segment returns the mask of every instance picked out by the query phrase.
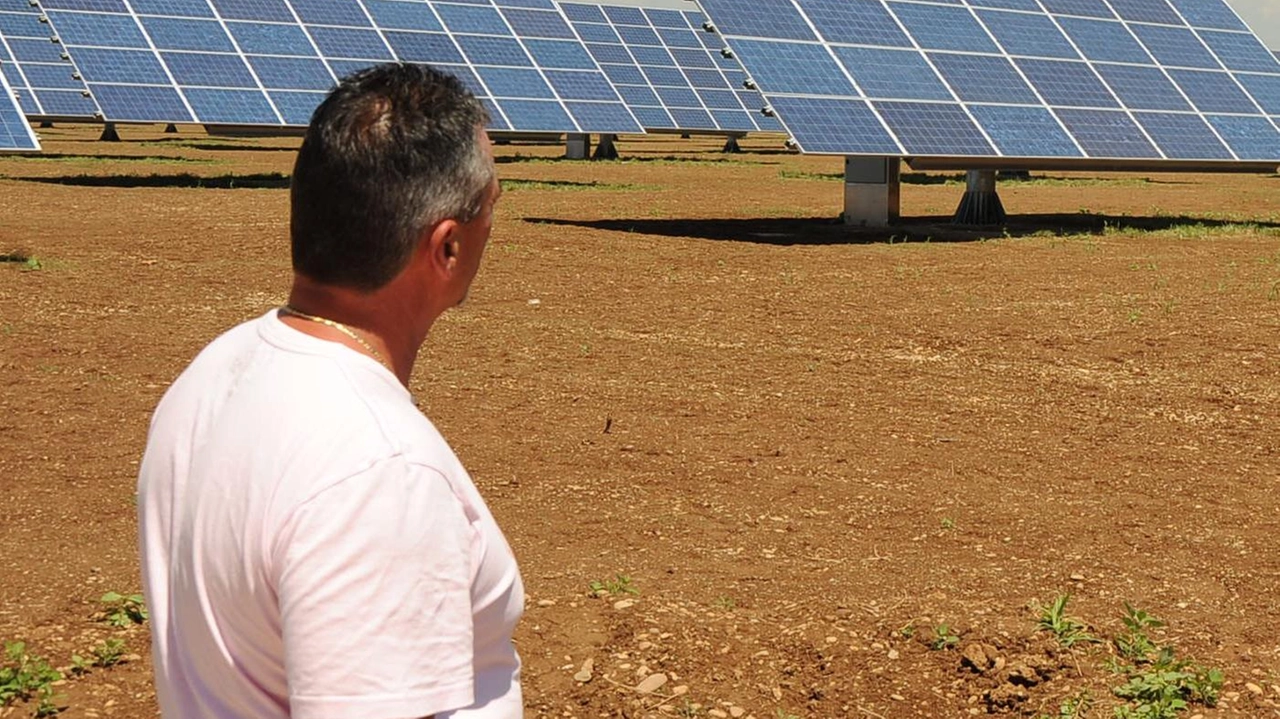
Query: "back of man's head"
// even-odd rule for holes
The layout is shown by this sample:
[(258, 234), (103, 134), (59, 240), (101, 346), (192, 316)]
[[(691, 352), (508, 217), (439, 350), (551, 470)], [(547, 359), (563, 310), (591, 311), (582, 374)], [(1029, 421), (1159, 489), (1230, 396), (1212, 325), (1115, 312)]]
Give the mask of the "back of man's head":
[(315, 111), (294, 167), (291, 192), (291, 244), (294, 270), (316, 282), (366, 291), (377, 289), (393, 279), (407, 262), (423, 232), (444, 219), (471, 220), (479, 211), (494, 171), (477, 134), (488, 118), (482, 105), (455, 77), (425, 66), (386, 64), (361, 71), (344, 79)]

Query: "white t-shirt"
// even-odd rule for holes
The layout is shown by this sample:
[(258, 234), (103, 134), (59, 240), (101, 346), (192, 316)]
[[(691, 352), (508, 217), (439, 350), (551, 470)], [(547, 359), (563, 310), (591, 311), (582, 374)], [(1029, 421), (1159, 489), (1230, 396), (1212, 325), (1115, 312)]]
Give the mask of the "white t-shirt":
[(164, 718), (180, 719), (410, 719), (431, 715), (461, 719), (521, 719), (520, 666), (511, 635), (524, 606), (523, 586), (510, 548), (465, 470), (442, 437), (391, 373), (376, 361), (339, 344), (309, 336), (282, 323), (274, 311), (226, 332), (206, 348), (168, 390), (155, 412), (140, 473), (138, 502), (144, 586), (151, 615), (157, 691)]

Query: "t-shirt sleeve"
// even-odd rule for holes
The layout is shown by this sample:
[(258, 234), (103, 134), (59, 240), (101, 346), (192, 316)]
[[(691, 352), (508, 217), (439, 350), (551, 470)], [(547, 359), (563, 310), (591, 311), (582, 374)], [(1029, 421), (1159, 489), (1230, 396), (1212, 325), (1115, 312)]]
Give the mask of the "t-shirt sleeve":
[(294, 511), (276, 539), (274, 557), (291, 713), (293, 719), (399, 719), (428, 716), (471, 705), (474, 696), (473, 633), (471, 590), (473, 544), (478, 538), (462, 504), (444, 477), (430, 468), (393, 458), (324, 490)]

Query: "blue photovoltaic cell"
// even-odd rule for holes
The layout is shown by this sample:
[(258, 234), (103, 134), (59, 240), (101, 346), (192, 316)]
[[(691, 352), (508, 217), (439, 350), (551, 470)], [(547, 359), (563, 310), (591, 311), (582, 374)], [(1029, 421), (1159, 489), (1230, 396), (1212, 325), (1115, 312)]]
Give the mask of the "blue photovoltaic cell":
[[(728, 60), (727, 68), (714, 59), (702, 41), (705, 36), (716, 37), (701, 29), (704, 20), (698, 13), (658, 9), (592, 5), (566, 2), (561, 7), (577, 35), (585, 41), (588, 49), (628, 105), (649, 129), (713, 130), (779, 130), (776, 121), (761, 114), (762, 100), (749, 108), (733, 90), (741, 89), (745, 74), (735, 60)], [(731, 72), (736, 73), (733, 82), (729, 76)]]
[(1208, 120), (1241, 160), (1272, 160), (1280, 155), (1280, 137), (1275, 128), (1266, 118), (1219, 115), (1207, 115)]
[(751, 0), (749, 8), (734, 0), (700, 0), (699, 5), (707, 14), (716, 19), (716, 30), (723, 35), (763, 36), (752, 31), (764, 27), (769, 28), (769, 33), (764, 36), (782, 39), (813, 41), (817, 39), (804, 18), (790, 0)]
[(1168, 79), (1163, 71), (1155, 67), (1124, 65), (1117, 65), (1098, 63), (1093, 66), (1101, 75), (1104, 81), (1124, 105), (1130, 109), (1153, 110), (1175, 110), (1188, 111), (1192, 109), (1182, 94)]
[[(382, 61), (429, 63), (454, 74), (490, 108), (492, 129), (561, 132), (638, 132), (640, 126), (572, 30), (558, 7), (549, 0), (419, 0), (415, 2), (384, 0), (130, 0), (42, 0), (51, 28), (44, 32), (44, 43), (56, 32), (71, 58), (66, 67), (79, 70), (107, 120), (263, 125), (302, 125), (337, 79)], [(0, 4), (0, 28), (19, 21), (5, 17), (7, 5)]]
[(890, 0), (887, 4), (922, 49), (966, 51), (971, 52), (1000, 52), (987, 34), (967, 8), (895, 2)]
[(1280, 115), (1280, 74), (1272, 75), (1264, 75), (1241, 73), (1235, 75), (1236, 78), (1259, 104), (1264, 112), (1270, 115)]
[(999, 57), (980, 55), (965, 55), (937, 53), (930, 56), (935, 65), (954, 90), (959, 99), (970, 102), (1003, 102), (1027, 104), (1038, 104), (1038, 99), (1033, 91), (1017, 72), (1010, 60)]
[(1081, 62), (1020, 59), (1016, 63), (1048, 104), (1055, 106), (1104, 108), (1117, 106), (1117, 101), (1107, 88), (1101, 83), (1088, 64)]
[(988, 105), (971, 105), (969, 109), (977, 121), (987, 132), (1002, 154), (1013, 157), (1082, 157), (1081, 153), (1048, 109), (1043, 108)]
[(837, 43), (849, 43), (903, 47), (911, 47), (911, 42), (882, 4), (869, 2), (849, 2), (845, 0), (799, 0), (798, 5), (805, 12), (827, 41)]
[(1260, 110), (1227, 73), (1187, 70), (1169, 70), (1170, 76), (1189, 98), (1196, 109), (1204, 113), (1236, 113), (1257, 114)]
[(876, 48), (836, 47), (835, 51), (840, 61), (854, 78), (864, 95), (870, 98), (943, 100), (950, 100), (954, 97), (919, 52)]
[(1078, 54), (1064, 35), (1046, 14), (993, 11), (978, 11), (979, 18), (1008, 54), (1013, 55), (1070, 59), (1079, 59)]
[(4, 76), (0, 72), (0, 151), (27, 150), (40, 150), (39, 144), (30, 126), (17, 102), (13, 92)]
[(51, 42), (53, 32), (46, 23), (40, 22), (41, 10), (25, 0), (7, 0), (0, 4), (0, 65), (24, 112), (29, 116), (73, 119), (94, 117), (99, 111), (82, 80), (77, 77), (75, 66), (62, 55), (60, 46)]
[(1159, 158), (1160, 154), (1134, 124), (1126, 113), (1119, 111), (1060, 109), (1055, 111), (1068, 130), (1090, 157), (1103, 158)]
[(1183, 24), (1177, 13), (1163, 0), (1109, 0), (1112, 7), (1122, 19), (1133, 21), (1179, 25)]
[(1231, 153), (1217, 137), (1202, 117), (1193, 114), (1151, 113), (1140, 112), (1134, 114), (1135, 118), (1169, 159), (1217, 159), (1226, 160), (1233, 159)]
[[(886, 130), (864, 101), (792, 97), (778, 97), (773, 100), (775, 110), (795, 126), (788, 127), (807, 152), (845, 154), (900, 155), (904, 152)], [(797, 131), (797, 127), (804, 127), (804, 132)]]
[(894, 102), (875, 102), (874, 105), (910, 154), (956, 156), (989, 156), (996, 153), (961, 107), (950, 104)]
[(1130, 24), (1129, 27), (1159, 63), (1166, 66), (1213, 69), (1218, 67), (1216, 60), (1190, 29), (1152, 25)]
[(1172, 4), (1192, 27), (1202, 28), (1236, 30), (1244, 31), (1249, 30), (1228, 6), (1219, 0), (1169, 0)]
[(1109, 7), (1103, 0), (1041, 0), (1043, 7), (1051, 13), (1111, 19), (1116, 17)]
[(1087, 59), (1095, 61), (1152, 64), (1153, 59), (1132, 34), (1124, 23), (1087, 18), (1061, 17), (1058, 22)]
[(1230, 70), (1280, 73), (1280, 61), (1257, 38), (1247, 34), (1205, 30), (1199, 32), (1200, 37), (1216, 55), (1221, 64)]
[(766, 62), (745, 64), (752, 77), (760, 86), (769, 88), (770, 92), (812, 95), (847, 96), (855, 94), (853, 86), (841, 68), (822, 45), (813, 44), (768, 42), (764, 41), (742, 40), (734, 44), (734, 50), (745, 58), (758, 57), (767, 58)]

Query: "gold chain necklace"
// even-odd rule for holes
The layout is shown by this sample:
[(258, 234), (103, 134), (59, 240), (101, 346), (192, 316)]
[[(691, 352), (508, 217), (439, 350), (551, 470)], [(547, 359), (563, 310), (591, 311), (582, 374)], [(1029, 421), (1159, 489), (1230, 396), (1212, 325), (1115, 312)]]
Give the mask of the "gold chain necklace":
[(289, 305), (285, 305), (280, 309), (286, 314), (294, 316), (304, 320), (318, 323), (332, 328), (351, 338), (367, 351), (374, 359), (394, 373), (392, 367), (383, 357), (381, 353), (349, 327), (339, 322), (326, 318), (304, 313)]

